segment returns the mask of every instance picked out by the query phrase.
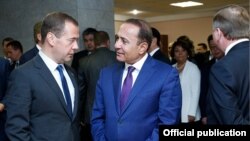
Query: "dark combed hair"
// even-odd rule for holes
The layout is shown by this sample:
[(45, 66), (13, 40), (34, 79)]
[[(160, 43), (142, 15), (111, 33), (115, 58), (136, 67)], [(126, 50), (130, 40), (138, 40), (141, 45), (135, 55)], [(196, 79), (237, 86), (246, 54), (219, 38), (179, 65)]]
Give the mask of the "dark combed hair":
[(172, 48), (170, 54), (173, 59), (174, 57), (175, 48), (178, 46), (180, 46), (185, 50), (186, 50), (189, 56), (192, 56), (192, 51), (190, 47), (188, 42), (184, 40), (178, 40), (174, 42), (172, 46)]
[(143, 20), (137, 19), (129, 19), (125, 21), (125, 23), (129, 23), (139, 27), (139, 29), (140, 29), (138, 34), (139, 42), (138, 40), (137, 44), (143, 43), (141, 42), (146, 42), (148, 45), (148, 50), (150, 46), (152, 41), (152, 36), (153, 38), (151, 28), (147, 22)]
[(42, 21), (40, 21), (36, 23), (35, 24), (33, 28), (33, 37), (35, 42), (38, 43), (39, 39), (38, 41), (37, 34), (41, 33)]
[(208, 45), (210, 41), (214, 39), (213, 38), (212, 34), (210, 34), (207, 39), (207, 41)]
[(94, 41), (96, 46), (100, 46), (101, 44), (105, 43), (110, 40), (108, 33), (105, 31), (99, 31), (95, 34), (94, 35)]
[(201, 46), (202, 46), (203, 49), (207, 50), (208, 49), (206, 44), (204, 43), (199, 43), (196, 45)]
[(14, 39), (10, 37), (7, 37), (3, 39), (2, 42), (2, 47), (4, 45), (4, 41), (5, 42), (13, 41)]
[(94, 28), (88, 27), (90, 28), (85, 29), (82, 33), (82, 37), (86, 36), (84, 35), (89, 35), (90, 34), (95, 35), (98, 31)]
[(160, 48), (161, 42), (160, 44), (161, 40), (161, 36), (160, 33), (156, 28), (152, 27), (151, 27), (153, 38), (154, 36), (157, 40), (157, 46), (159, 46)]
[(77, 26), (78, 26), (78, 22), (72, 17), (65, 13), (59, 12), (54, 12), (49, 14), (44, 18), (41, 29), (42, 42), (44, 42), (47, 35), (47, 33), (52, 32), (56, 37), (60, 38), (63, 31), (65, 26), (65, 22), (67, 21), (72, 23)]
[(23, 52), (23, 48), (21, 43), (20, 42), (16, 40), (14, 40), (10, 41), (7, 45), (7, 46), (11, 46), (14, 50), (21, 50), (19, 51)]

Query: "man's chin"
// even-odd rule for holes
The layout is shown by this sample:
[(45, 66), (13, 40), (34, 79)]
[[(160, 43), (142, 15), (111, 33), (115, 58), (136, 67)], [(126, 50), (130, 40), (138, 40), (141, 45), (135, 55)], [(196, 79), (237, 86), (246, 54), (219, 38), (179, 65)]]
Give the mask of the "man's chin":
[(71, 61), (73, 59), (73, 55), (69, 55), (71, 56), (67, 56), (64, 60), (67, 62)]
[(124, 62), (124, 58), (118, 55), (117, 54), (116, 59), (120, 62)]

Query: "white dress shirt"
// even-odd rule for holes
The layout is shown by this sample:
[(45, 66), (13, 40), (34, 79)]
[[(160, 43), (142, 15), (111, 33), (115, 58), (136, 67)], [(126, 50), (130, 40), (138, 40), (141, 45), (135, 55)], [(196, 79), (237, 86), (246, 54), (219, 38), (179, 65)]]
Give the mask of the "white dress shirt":
[[(44, 62), (45, 62), (46, 66), (47, 66), (54, 77), (62, 92), (66, 103), (67, 103), (66, 100), (65, 95), (64, 93), (62, 84), (59, 72), (58, 71), (56, 68), (57, 68), (59, 64), (58, 64), (52, 60), (52, 59), (47, 56), (46, 56), (40, 49), (39, 54)], [(75, 94), (75, 90), (72, 82), (65, 68), (64, 69), (64, 65), (62, 65), (63, 67), (63, 73), (67, 82), (70, 93), (71, 100), (72, 106), (72, 112), (74, 108)]]
[(139, 61), (132, 65), (125, 63), (125, 68), (123, 72), (122, 82), (121, 89), (124, 81), (124, 80), (126, 77), (128, 71), (128, 67), (131, 66), (135, 67), (135, 69), (132, 73), (133, 79), (132, 87), (133, 86), (137, 78), (137, 76), (138, 76), (141, 69), (148, 56), (148, 54), (146, 53), (143, 58), (142, 57)]

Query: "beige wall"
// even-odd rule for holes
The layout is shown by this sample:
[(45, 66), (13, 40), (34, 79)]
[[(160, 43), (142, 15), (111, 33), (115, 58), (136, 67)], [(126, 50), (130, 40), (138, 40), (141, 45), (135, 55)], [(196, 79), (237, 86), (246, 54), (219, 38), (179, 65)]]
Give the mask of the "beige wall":
[(115, 21), (115, 34), (118, 32), (120, 25), (124, 22), (120, 21)]
[[(150, 23), (150, 25), (156, 28), (160, 31), (161, 34), (165, 34), (168, 35), (168, 39), (169, 43), (172, 42), (174, 42), (178, 37), (182, 35), (186, 35), (190, 37), (191, 40), (193, 40), (195, 47), (198, 43), (203, 42), (207, 44), (207, 41), (206, 41), (209, 34), (211, 34), (212, 30), (212, 17), (205, 17), (203, 18), (188, 19), (182, 20), (171, 21), (161, 22), (154, 22)], [(118, 21), (116, 21), (115, 24), (115, 32), (116, 34), (122, 22)]]

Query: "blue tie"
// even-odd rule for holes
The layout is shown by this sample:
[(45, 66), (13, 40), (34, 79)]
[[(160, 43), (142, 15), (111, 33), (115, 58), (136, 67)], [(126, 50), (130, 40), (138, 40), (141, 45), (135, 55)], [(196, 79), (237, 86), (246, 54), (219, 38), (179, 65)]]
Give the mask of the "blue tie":
[(133, 66), (129, 66), (128, 68), (128, 72), (123, 84), (121, 95), (120, 102), (120, 108), (122, 111), (124, 104), (125, 106), (125, 104), (127, 100), (129, 95), (132, 88), (133, 79), (132, 72), (133, 72), (135, 68)]
[(63, 72), (63, 67), (62, 65), (58, 65), (57, 69), (60, 75), (61, 80), (63, 88), (64, 93), (66, 100), (67, 104), (66, 102), (68, 113), (69, 111), (71, 118), (72, 116), (72, 106), (70, 94), (66, 79), (65, 78)]

